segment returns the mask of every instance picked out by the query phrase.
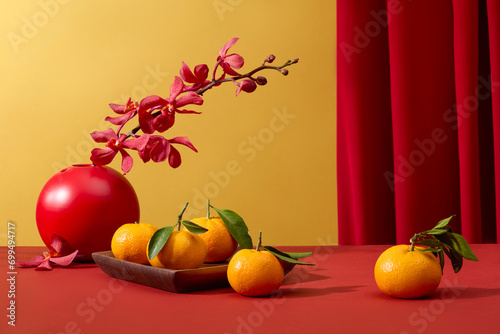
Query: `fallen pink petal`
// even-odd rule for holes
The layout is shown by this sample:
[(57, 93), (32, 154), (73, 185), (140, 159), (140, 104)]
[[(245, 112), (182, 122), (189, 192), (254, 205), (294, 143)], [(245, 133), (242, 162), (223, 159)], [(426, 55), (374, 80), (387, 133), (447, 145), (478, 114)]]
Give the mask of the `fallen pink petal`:
[(43, 255), (38, 255), (33, 258), (28, 262), (22, 261), (17, 261), (16, 264), (23, 267), (28, 268), (37, 267), (34, 269), (39, 270), (43, 269), (47, 270), (51, 270), (53, 269), (50, 264), (50, 262), (54, 263), (60, 266), (67, 266), (71, 264), (78, 254), (78, 249), (68, 254), (70, 247), (67, 246), (66, 240), (60, 237), (59, 237), (55, 232), (52, 236), (52, 241), (48, 252), (44, 252)]

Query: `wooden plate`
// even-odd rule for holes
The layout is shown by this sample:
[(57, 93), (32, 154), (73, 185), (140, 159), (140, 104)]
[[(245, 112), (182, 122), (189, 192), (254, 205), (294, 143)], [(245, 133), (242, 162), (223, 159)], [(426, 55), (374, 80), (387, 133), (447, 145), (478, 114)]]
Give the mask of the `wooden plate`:
[[(212, 264), (205, 264), (201, 267), (196, 269), (174, 270), (153, 267), (148, 265), (143, 265), (121, 260), (115, 258), (111, 251), (94, 252), (92, 256), (96, 264), (108, 275), (115, 278), (159, 289), (177, 293), (209, 289), (229, 287), (229, 283), (227, 279), (227, 272), (228, 262)], [(284, 264), (285, 274), (291, 271), (294, 265), (289, 263)]]

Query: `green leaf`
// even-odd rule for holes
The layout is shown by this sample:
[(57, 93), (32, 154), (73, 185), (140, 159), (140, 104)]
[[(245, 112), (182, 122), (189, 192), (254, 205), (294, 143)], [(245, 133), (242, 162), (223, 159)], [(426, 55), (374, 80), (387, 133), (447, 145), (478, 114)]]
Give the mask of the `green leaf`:
[[(264, 246), (262, 248), (271, 253), (278, 258), (284, 261), (295, 264), (304, 265), (317, 265), (313, 263), (308, 263), (300, 261), (297, 260), (287, 255), (282, 255), (285, 254), (286, 254), (272, 247)], [(274, 250), (274, 251), (272, 250), (273, 248)]]
[(425, 249), (415, 249), (418, 251), (424, 252), (428, 252), (439, 253), (437, 252), (441, 251), (441, 249), (435, 248), (429, 248)]
[(445, 266), (445, 261), (443, 249), (440, 250), (442, 251), (438, 253), (440, 264), (442, 273), (443, 275), (444, 264)]
[[(437, 247), (441, 267), (443, 270), (444, 262), (444, 253), (449, 257), (453, 267), (454, 272), (456, 273), (460, 271), (463, 265), (463, 259), (478, 261), (477, 257), (472, 250), (464, 237), (459, 234), (452, 232), (452, 228), (448, 225), (450, 221), (455, 215), (454, 215), (438, 222), (438, 224), (431, 230), (417, 234), (412, 238), (413, 242), (436, 249)], [(426, 235), (431, 238), (426, 239)], [(418, 239), (423, 238), (422, 241)]]
[(148, 257), (149, 259), (153, 259), (159, 253), (166, 243), (171, 234), (175, 228), (175, 226), (167, 226), (169, 227), (164, 227), (159, 229), (154, 233), (149, 242), (148, 249)]
[(296, 253), (284, 252), (279, 250), (271, 246), (263, 246), (263, 248), (269, 251), (272, 251), (291, 258), (299, 260), (297, 259), (299, 259), (307, 257), (313, 254), (310, 252)]
[(210, 205), (218, 214), (229, 231), (230, 233), (242, 249), (253, 249), (253, 244), (248, 228), (245, 223), (243, 219), (238, 214), (231, 210), (225, 209), (220, 210)]
[(181, 223), (185, 226), (188, 231), (195, 234), (200, 234), (204, 233), (208, 231), (208, 229), (199, 225), (188, 220), (183, 220)]
[(453, 239), (455, 245), (459, 245), (454, 249), (466, 259), (469, 260), (478, 261), (477, 257), (472, 250), (466, 240), (462, 235), (455, 233), (450, 233), (450, 239)]
[(478, 261), (477, 256), (473, 252), (469, 245), (464, 237), (459, 234), (450, 232), (446, 234), (437, 236), (435, 237), (447, 245), (451, 249), (465, 258), (469, 260)]
[(443, 250), (450, 259), (451, 260), (453, 269), (455, 273), (458, 273), (460, 271), (463, 264), (463, 257), (452, 249), (448, 247), (449, 248), (444, 247)]
[(439, 235), (444, 234), (449, 232), (449, 230), (448, 229), (440, 228), (435, 228), (426, 232), (427, 235)]
[(459, 254), (452, 250), (450, 250), (450, 252), (454, 257), (454, 261), (452, 261), (452, 265), (455, 273), (459, 272), (463, 265), (463, 257)]
[(416, 243), (420, 245), (427, 246), (433, 248), (437, 247), (438, 249), (442, 248), (442, 243), (438, 240), (434, 238), (430, 238), (432, 239), (426, 239), (418, 240)]
[(432, 229), (439, 229), (447, 227), (450, 221), (456, 215), (453, 215), (449, 217), (438, 222), (438, 224)]
[(313, 252), (292, 253), (294, 252), (283, 252), (292, 258), (297, 259), (299, 259), (307, 257), (313, 254), (311, 253)]

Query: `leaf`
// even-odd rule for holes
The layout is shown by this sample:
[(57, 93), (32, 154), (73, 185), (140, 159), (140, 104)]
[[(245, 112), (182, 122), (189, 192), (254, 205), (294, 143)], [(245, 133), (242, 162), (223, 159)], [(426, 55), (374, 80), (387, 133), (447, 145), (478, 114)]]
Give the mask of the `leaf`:
[(450, 233), (453, 237), (456, 242), (459, 246), (460, 247), (456, 248), (457, 252), (461, 254), (464, 258), (469, 260), (478, 261), (477, 257), (472, 250), (466, 240), (462, 235), (455, 233)]
[(455, 273), (459, 272), (463, 265), (463, 257), (452, 250), (450, 250), (450, 252), (454, 257), (454, 261), (452, 261), (452, 265)]
[(477, 256), (473, 252), (467, 242), (465, 238), (459, 234), (450, 232), (442, 235), (438, 235), (435, 237), (445, 244), (451, 249), (465, 258), (469, 260), (478, 261)]
[(313, 254), (312, 253), (312, 252), (293, 253), (291, 253), (293, 252), (283, 252), (292, 258), (297, 259), (299, 259), (307, 257)]
[(269, 251), (272, 251), (291, 258), (295, 259), (299, 259), (307, 257), (313, 254), (312, 253), (312, 252), (297, 253), (293, 253), (285, 252), (279, 250), (271, 246), (263, 246), (263, 248)]
[(424, 252), (428, 252), (439, 253), (437, 252), (441, 251), (441, 249), (435, 248), (428, 248), (424, 249), (416, 249), (419, 251)]
[(432, 229), (440, 229), (448, 226), (449, 223), (452, 218), (456, 216), (454, 215), (453, 215), (449, 217), (438, 222), (438, 224)]
[[(455, 215), (454, 215), (438, 222), (438, 224), (431, 230), (417, 234), (412, 239), (417, 239), (416, 243), (433, 248), (437, 250), (442, 270), (444, 266), (444, 257), (443, 253), (447, 255), (451, 260), (454, 272), (456, 273), (460, 271), (463, 265), (463, 259), (478, 261), (477, 257), (472, 250), (464, 237), (459, 234), (452, 232), (452, 228), (448, 225), (450, 221)], [(418, 239), (423, 238), (422, 241)], [(425, 238), (426, 236), (431, 238)]]
[(149, 242), (148, 247), (148, 258), (151, 259), (155, 258), (158, 253), (159, 253), (166, 243), (171, 234), (175, 228), (175, 226), (167, 226), (169, 227), (164, 227), (159, 229), (154, 233)]
[(444, 247), (443, 250), (450, 259), (451, 260), (453, 269), (455, 273), (458, 273), (460, 270), (463, 264), (463, 257), (457, 253), (452, 249)]
[(442, 248), (442, 243), (438, 240), (434, 238), (430, 238), (432, 239), (424, 239), (417, 241), (417, 244), (430, 247), (432, 248), (435, 247)]
[(443, 273), (443, 271), (445, 263), (444, 253), (443, 249), (440, 250), (442, 251), (438, 253), (441, 269), (442, 275)]
[(181, 223), (185, 226), (188, 231), (195, 234), (200, 234), (204, 233), (208, 231), (208, 229), (204, 227), (192, 222), (188, 220), (183, 220)]
[(448, 229), (440, 228), (436, 229), (436, 228), (433, 229), (426, 232), (427, 235), (438, 235), (448, 233), (449, 231)]
[[(295, 264), (304, 265), (317, 265), (313, 263), (308, 263), (299, 261), (289, 256), (282, 254), (287, 254), (280, 251), (276, 251), (278, 250), (272, 247), (264, 246), (262, 248), (268, 251), (278, 258), (284, 261)], [(270, 249), (274, 249), (274, 251), (272, 250)]]
[(242, 249), (253, 249), (253, 244), (248, 228), (245, 223), (243, 219), (238, 214), (231, 210), (225, 209), (220, 210), (210, 205), (218, 214), (229, 231), (230, 233)]

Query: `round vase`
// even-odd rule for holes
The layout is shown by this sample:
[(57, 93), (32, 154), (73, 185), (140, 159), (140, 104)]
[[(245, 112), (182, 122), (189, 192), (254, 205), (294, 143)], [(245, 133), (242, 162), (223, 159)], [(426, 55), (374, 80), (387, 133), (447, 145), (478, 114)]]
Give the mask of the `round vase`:
[(138, 198), (130, 182), (120, 173), (109, 167), (87, 164), (83, 165), (74, 165), (63, 169), (50, 178), (41, 191), (38, 200), (36, 210), (36, 221), (41, 238), (48, 247), (51, 243), (52, 234), (55, 233), (66, 240), (69, 247), (80, 252), (82, 261), (92, 261), (92, 252), (111, 250), (111, 239), (117, 228), (126, 223), (139, 222), (140, 212)]

